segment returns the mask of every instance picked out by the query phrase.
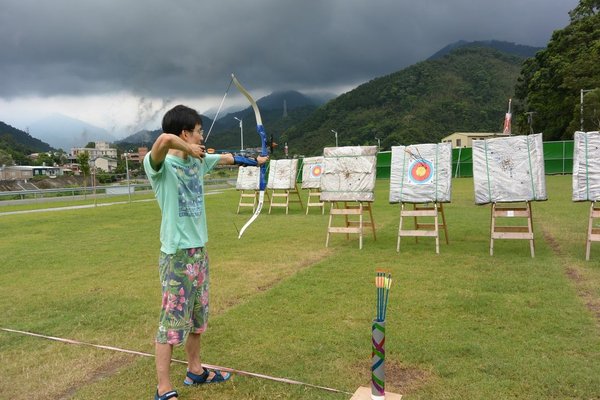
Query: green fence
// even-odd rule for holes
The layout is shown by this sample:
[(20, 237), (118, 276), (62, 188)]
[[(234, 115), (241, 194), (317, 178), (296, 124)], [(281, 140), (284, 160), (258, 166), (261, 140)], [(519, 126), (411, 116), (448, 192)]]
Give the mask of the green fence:
[[(573, 141), (557, 141), (555, 142), (544, 142), (543, 147), (545, 172), (547, 175), (560, 174), (571, 174), (573, 169), (573, 149), (574, 145)], [(452, 168), (453, 177), (473, 177), (473, 171), (472, 148), (460, 148), (453, 149)]]
[[(543, 147), (545, 172), (547, 175), (558, 174), (571, 174), (573, 169), (573, 155), (574, 141), (557, 141), (555, 142), (544, 142)], [(452, 150), (452, 177), (473, 177), (473, 169), (472, 148), (456, 148)], [(391, 151), (378, 153), (377, 162), (377, 178), (389, 178), (391, 165)]]
[[(545, 172), (547, 175), (562, 174), (571, 174), (573, 167), (573, 157), (574, 141), (557, 141), (555, 142), (544, 142), (543, 145)], [(452, 150), (452, 177), (473, 177), (473, 171), (472, 148), (456, 148)], [(391, 150), (377, 153), (377, 160), (376, 175), (378, 179), (389, 179), (391, 170)], [(298, 174), (297, 181), (302, 182), (302, 160), (301, 158), (298, 167)]]

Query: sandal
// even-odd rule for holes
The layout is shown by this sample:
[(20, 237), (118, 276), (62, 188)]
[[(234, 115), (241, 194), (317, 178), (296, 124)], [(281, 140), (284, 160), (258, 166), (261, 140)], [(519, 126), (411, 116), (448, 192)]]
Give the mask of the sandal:
[(154, 395), (154, 400), (167, 400), (173, 398), (178, 398), (178, 394), (177, 391), (173, 390), (166, 392), (162, 395), (159, 395), (157, 389), (155, 396)]
[(193, 385), (197, 385), (224, 382), (230, 379), (231, 374), (226, 372), (224, 373), (218, 370), (212, 370), (214, 373), (213, 377), (209, 380), (210, 370), (203, 367), (203, 373), (199, 375), (193, 373), (187, 370), (185, 381), (184, 379), (184, 384), (189, 386)]

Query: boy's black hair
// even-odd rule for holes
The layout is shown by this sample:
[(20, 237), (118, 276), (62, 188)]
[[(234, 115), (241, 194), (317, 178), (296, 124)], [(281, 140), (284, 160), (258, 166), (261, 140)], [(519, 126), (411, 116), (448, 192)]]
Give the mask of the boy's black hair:
[(193, 131), (196, 125), (202, 126), (202, 119), (197, 111), (189, 107), (182, 105), (177, 105), (165, 113), (162, 122), (162, 131), (166, 133), (174, 134), (179, 136), (183, 130)]

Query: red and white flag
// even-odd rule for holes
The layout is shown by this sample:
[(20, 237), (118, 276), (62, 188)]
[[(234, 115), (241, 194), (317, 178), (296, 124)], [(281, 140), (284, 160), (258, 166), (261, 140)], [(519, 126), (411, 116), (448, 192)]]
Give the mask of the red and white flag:
[(511, 135), (511, 120), (512, 116), (511, 111), (511, 105), (512, 99), (509, 99), (508, 111), (505, 115), (504, 125), (503, 130), (503, 134), (506, 135)]

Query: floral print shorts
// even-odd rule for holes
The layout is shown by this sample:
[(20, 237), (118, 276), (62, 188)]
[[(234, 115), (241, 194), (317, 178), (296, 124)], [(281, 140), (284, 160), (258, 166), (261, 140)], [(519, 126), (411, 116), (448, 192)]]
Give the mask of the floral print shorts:
[(159, 273), (162, 289), (162, 305), (160, 315), (159, 326), (156, 338), (157, 343), (176, 345), (184, 343), (189, 333), (201, 333), (205, 331), (208, 319), (209, 299), (209, 283), (208, 256), (205, 249), (201, 248), (183, 249), (179, 250), (174, 254), (168, 254), (161, 252), (159, 259)]

